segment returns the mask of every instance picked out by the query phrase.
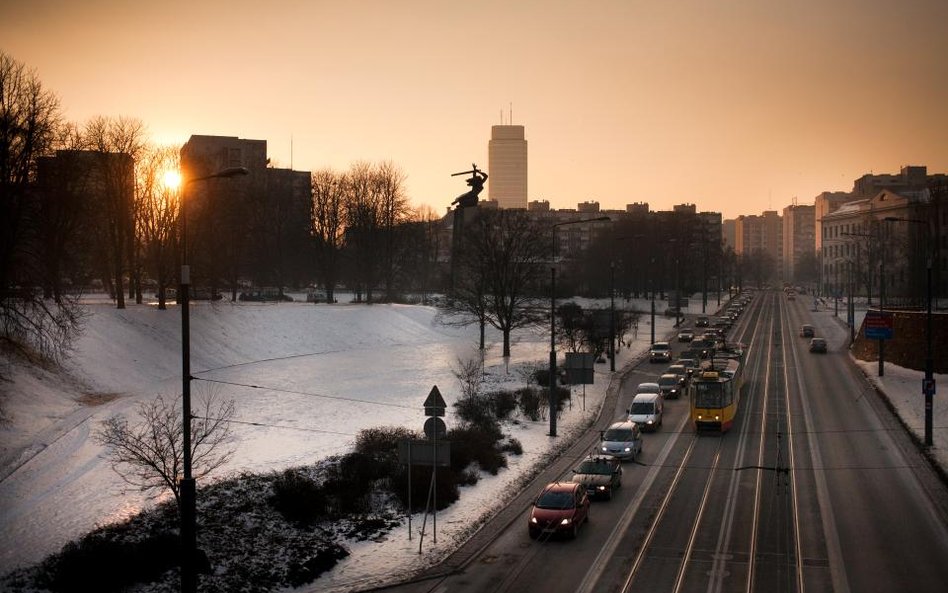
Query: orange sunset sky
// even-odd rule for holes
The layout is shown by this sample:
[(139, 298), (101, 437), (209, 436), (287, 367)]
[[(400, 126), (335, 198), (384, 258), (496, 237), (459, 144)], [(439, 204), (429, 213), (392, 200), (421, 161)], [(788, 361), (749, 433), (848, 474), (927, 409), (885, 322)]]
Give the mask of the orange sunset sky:
[(144, 122), (156, 144), (181, 144), (193, 133), (265, 139), (274, 165), (304, 170), (345, 169), (356, 160), (395, 162), (407, 175), (406, 192), (414, 206), (429, 205), (440, 214), (467, 186), (451, 173), (486, 165), (490, 130), (513, 106), (513, 123), (525, 125), (529, 149), (529, 197), (563, 209), (591, 199), (610, 209), (644, 201), (661, 210), (686, 201), (729, 218), (811, 201), (822, 190), (851, 190), (853, 179), (865, 173), (897, 173), (904, 164), (927, 165), (930, 172), (948, 172), (948, 8), (946, 0), (695, 0), (479, 1), (205, 0), (146, 2), (123, 0), (0, 0), (0, 49), (36, 71), (44, 86), (59, 95), (66, 118), (81, 124), (95, 115), (136, 117)]

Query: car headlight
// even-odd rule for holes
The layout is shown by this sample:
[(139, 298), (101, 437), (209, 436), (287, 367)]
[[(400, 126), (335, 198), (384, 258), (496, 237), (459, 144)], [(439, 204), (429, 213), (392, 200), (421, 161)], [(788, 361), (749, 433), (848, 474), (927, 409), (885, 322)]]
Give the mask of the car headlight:
[(570, 524), (571, 523), (571, 519), (569, 518), (565, 518), (560, 522), (562, 523), (560, 524), (565, 526)]
[(719, 420), (720, 418), (720, 416), (716, 415), (715, 418), (715, 420)]
[(623, 450), (626, 452), (631, 452), (631, 448), (629, 447), (627, 447)]
[(531, 517), (530, 520), (531, 523), (533, 524), (537, 524), (537, 519), (535, 517)]
[(596, 488), (601, 491), (605, 491), (606, 489), (607, 488), (603, 485), (601, 485)]
[(600, 449), (604, 452), (607, 452), (607, 447), (604, 446)]
[(653, 423), (653, 419), (652, 421), (651, 419), (647, 421), (647, 424), (651, 425)]

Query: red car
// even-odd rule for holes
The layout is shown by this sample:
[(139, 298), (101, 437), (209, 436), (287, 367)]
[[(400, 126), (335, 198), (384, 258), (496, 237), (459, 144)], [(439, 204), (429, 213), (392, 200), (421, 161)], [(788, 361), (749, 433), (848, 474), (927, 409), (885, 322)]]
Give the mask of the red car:
[(553, 535), (559, 533), (564, 533), (575, 539), (582, 522), (588, 521), (590, 502), (586, 487), (582, 484), (571, 482), (553, 482), (544, 488), (533, 504), (528, 523), (529, 534), (532, 539), (536, 539), (542, 535)]

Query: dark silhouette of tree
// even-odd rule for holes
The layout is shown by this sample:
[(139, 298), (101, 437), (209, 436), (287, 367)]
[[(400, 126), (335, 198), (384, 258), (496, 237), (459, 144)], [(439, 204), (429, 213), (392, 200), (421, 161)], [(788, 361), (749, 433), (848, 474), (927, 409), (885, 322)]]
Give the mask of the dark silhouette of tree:
[(170, 186), (164, 178), (167, 171), (179, 171), (179, 151), (177, 147), (149, 147), (143, 154), (137, 168), (136, 211), (137, 232), (141, 239), (141, 261), (145, 274), (154, 280), (160, 309), (166, 309), (167, 287), (175, 285), (174, 268), (177, 245), (177, 230), (181, 191), (181, 187)]
[[(136, 244), (134, 194), (135, 189), (134, 167), (145, 146), (145, 126), (141, 121), (122, 117), (116, 119), (99, 116), (89, 121), (84, 128), (83, 135), (87, 146), (97, 154), (99, 179), (98, 230), (101, 241), (99, 251), (108, 266), (108, 273), (104, 277), (109, 280), (110, 291), (119, 309), (125, 308), (124, 278), (136, 269)], [(130, 289), (134, 295), (134, 285), (137, 280), (130, 277)]]
[(544, 308), (544, 301), (538, 296), (545, 265), (549, 263), (549, 229), (540, 225), (525, 212), (514, 210), (483, 210), (467, 222), (457, 255), (455, 285), (443, 307), (444, 318), (457, 317), (460, 322), (487, 322), (503, 334), (503, 356), (510, 356), (510, 334), (515, 329), (540, 323), (550, 312)]
[(344, 176), (327, 169), (313, 172), (311, 179), (312, 189), (312, 200), (310, 218), (312, 239), (314, 243), (314, 252), (318, 273), (326, 290), (327, 302), (335, 302), (335, 291), (340, 274), (340, 265), (342, 249), (344, 244), (344, 189), (346, 182)]
[(51, 299), (44, 299), (42, 291), (44, 267), (38, 257), (38, 218), (41, 214), (36, 207), (39, 202), (32, 193), (38, 158), (52, 153), (61, 125), (59, 99), (51, 92), (44, 89), (36, 73), (0, 50), (0, 338), (7, 344), (21, 349), (35, 351), (46, 357), (55, 358), (66, 353), (79, 330), (82, 311), (75, 295), (53, 294)]

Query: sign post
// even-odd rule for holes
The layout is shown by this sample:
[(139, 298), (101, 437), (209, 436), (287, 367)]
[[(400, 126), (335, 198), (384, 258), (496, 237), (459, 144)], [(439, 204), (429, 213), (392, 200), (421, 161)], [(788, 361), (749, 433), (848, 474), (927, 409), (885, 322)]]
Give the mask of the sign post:
[(432, 474), (419, 543), (419, 554), (421, 554), (426, 522), (429, 508), (433, 508), (433, 541), (437, 544), (437, 518), (437, 502), (436, 479), (438, 466), (450, 466), (450, 442), (440, 440), (446, 436), (446, 426), (441, 417), (445, 415), (446, 404), (437, 386), (433, 386), (423, 405), (426, 416), (429, 416), (424, 425), (424, 432), (427, 438), (422, 440), (407, 440), (398, 442), (399, 462), (408, 465), (408, 516), (409, 540), (411, 540), (411, 515), (413, 506), (411, 496), (412, 470), (413, 466), (431, 466)]

